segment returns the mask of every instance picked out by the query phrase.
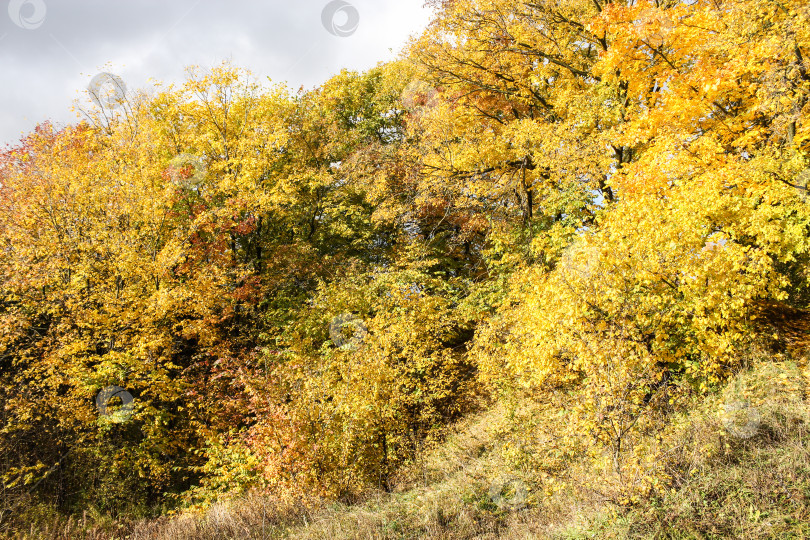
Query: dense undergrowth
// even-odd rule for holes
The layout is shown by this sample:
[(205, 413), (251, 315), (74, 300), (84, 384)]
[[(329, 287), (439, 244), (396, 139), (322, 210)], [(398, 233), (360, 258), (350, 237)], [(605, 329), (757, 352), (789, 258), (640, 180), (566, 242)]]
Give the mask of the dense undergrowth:
[(190, 68), (186, 83), (128, 95), (69, 127), (44, 124), (0, 157), (0, 532), (13, 535), (169, 538), (262, 537), (362, 538), (802, 536), (806, 521), (806, 352), (809, 347), (810, 129), (810, 8), (802, 1), (647, 2), (458, 0), (434, 2), (435, 20), (398, 60), (361, 73), (342, 72), (314, 90), (295, 93), (227, 64), (208, 70)]
[[(372, 492), (352, 504), (317, 500), (284, 500), (254, 492), (216, 503), (203, 511), (158, 520), (97, 522), (92, 515), (71, 523), (52, 515), (43, 515), (21, 538), (51, 537), (108, 539), (327, 538), (343, 539), (466, 538), (798, 538), (808, 535), (810, 519), (810, 402), (808, 398), (809, 372), (791, 360), (763, 358), (738, 375), (727, 390), (751, 389), (759, 404), (737, 421), (726, 416), (726, 405), (734, 402), (733, 392), (722, 392), (695, 403), (682, 422), (682, 439), (673, 458), (673, 472), (679, 477), (672, 487), (627, 506), (610, 500), (610, 493), (595, 494), (588, 486), (601, 478), (573, 464), (566, 472), (569, 485), (559, 491), (526, 462), (527, 456), (543, 450), (534, 445), (544, 423), (557, 421), (530, 399), (499, 405), (458, 422), (444, 442), (425, 453), (423, 461), (402, 472), (392, 493)], [(803, 383), (785, 385), (790, 379)], [(750, 432), (739, 431), (748, 425)]]

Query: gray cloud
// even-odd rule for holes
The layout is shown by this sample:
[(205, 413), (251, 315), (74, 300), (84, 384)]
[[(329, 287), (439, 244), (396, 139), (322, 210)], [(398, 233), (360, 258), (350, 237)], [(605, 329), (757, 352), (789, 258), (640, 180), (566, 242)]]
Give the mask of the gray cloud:
[[(130, 88), (147, 88), (151, 79), (166, 82), (182, 82), (186, 65), (210, 67), (226, 60), (251, 70), (259, 78), (288, 83), (292, 88), (315, 86), (343, 68), (364, 69), (396, 56), (409, 36), (422, 30), (430, 17), (421, 0), (346, 0), (356, 9), (360, 19), (355, 32), (342, 38), (323, 27), (322, 13), (329, 0), (298, 0), (294, 2), (243, 0), (228, 2), (204, 0), (8, 0), (9, 14), (0, 12), (0, 68), (4, 78), (0, 88), (0, 142), (12, 142), (46, 118), (61, 123), (77, 120), (70, 107), (75, 99), (89, 105), (86, 89), (92, 77), (102, 70), (118, 74)], [(336, 25), (346, 27), (345, 12), (337, 11)]]

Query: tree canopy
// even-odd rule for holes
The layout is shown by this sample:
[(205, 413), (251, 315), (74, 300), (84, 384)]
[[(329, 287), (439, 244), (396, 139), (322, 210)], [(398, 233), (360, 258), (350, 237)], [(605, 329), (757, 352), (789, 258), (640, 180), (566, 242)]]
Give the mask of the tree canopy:
[[(204, 504), (224, 494), (259, 487), (279, 493), (316, 492), (327, 497), (349, 497), (372, 488), (389, 489), (392, 476), (464, 414), (517, 391), (565, 412), (537, 465), (553, 474), (562, 459), (585, 459), (609, 472), (627, 499), (667, 485), (666, 454), (676, 435), (674, 420), (690, 396), (718, 391), (759, 336), (756, 306), (772, 301), (802, 309), (808, 306), (810, 139), (810, 6), (800, 0), (705, 0), (615, 3), (598, 0), (434, 0), (435, 18), (398, 59), (361, 73), (343, 71), (313, 90), (296, 93), (227, 63), (210, 69), (190, 68), (185, 84), (129, 96), (120, 108), (97, 108), (81, 123), (60, 128), (46, 123), (0, 154), (0, 469), (5, 511), (35, 496), (75, 509), (91, 503), (106, 511), (142, 505)], [(113, 385), (133, 396), (130, 415), (99, 414), (95, 397)]]

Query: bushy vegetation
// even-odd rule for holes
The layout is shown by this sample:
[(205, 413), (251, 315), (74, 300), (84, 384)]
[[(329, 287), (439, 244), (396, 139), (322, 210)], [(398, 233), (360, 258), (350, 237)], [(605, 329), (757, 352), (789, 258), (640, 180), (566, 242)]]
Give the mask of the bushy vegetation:
[(157, 537), (468, 538), (484, 535), (598, 537), (758, 537), (807, 534), (806, 382), (810, 152), (810, 8), (803, 1), (653, 2), (457, 0), (435, 2), (435, 19), (399, 60), (362, 73), (342, 72), (312, 91), (295, 93), (227, 64), (206, 71), (191, 67), (186, 84), (131, 96), (118, 108), (98, 110), (81, 124), (60, 128), (45, 124), (0, 155), (0, 505), (0, 526), (6, 534)]

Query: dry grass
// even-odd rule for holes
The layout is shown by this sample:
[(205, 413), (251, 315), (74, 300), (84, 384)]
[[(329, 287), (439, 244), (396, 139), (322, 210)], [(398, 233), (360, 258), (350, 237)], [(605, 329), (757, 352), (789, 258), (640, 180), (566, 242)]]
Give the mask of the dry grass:
[(164, 518), (156, 522), (141, 523), (131, 531), (129, 538), (133, 540), (168, 540), (181, 539), (196, 540), (230, 538), (250, 539), (280, 538), (285, 536), (285, 530), (292, 524), (304, 522), (312, 515), (311, 503), (304, 501), (288, 502), (257, 494), (250, 495), (230, 501), (217, 503), (211, 506), (203, 514), (192, 513), (173, 518)]
[[(570, 493), (560, 494), (551, 500), (541, 500), (533, 492), (529, 471), (514, 470), (498, 451), (509, 431), (508, 411), (501, 405), (469, 418), (456, 427), (444, 443), (425, 453), (424, 459), (401, 473), (394, 493), (376, 493), (359, 505), (329, 504), (313, 510), (295, 512), (283, 506), (271, 521), (267, 517), (273, 509), (261, 510), (261, 497), (211, 508), (203, 515), (154, 523), (133, 532), (132, 539), (159, 539), (163, 540), (233, 538), (359, 539), (500, 539), (546, 538), (558, 520), (570, 521), (580, 513), (594, 511), (590, 504), (579, 501)], [(503, 478), (522, 481), (528, 489), (524, 504), (518, 504), (507, 495), (499, 506), (492, 498), (493, 488), (505, 483)]]

